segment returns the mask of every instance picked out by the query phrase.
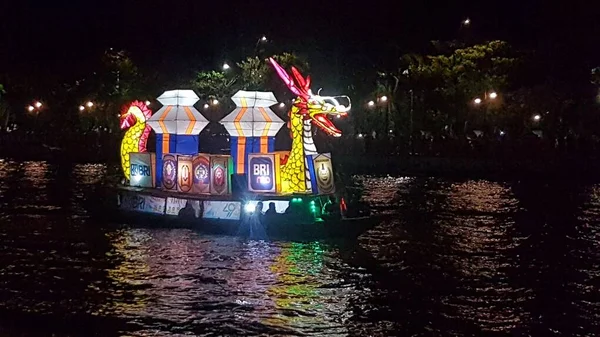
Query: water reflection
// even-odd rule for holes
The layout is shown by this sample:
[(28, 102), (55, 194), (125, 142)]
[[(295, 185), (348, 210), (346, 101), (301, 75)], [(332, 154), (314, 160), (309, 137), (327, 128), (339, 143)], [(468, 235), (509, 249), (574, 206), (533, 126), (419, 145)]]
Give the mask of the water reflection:
[(600, 272), (600, 185), (560, 181), (535, 181), (505, 182), (402, 177), (360, 177), (365, 187), (365, 198), (378, 208), (397, 215), (369, 232), (356, 244), (341, 245), (248, 240), (231, 237), (207, 236), (193, 230), (146, 229), (96, 222), (87, 215), (84, 205), (92, 196), (93, 188), (106, 179), (107, 171), (104, 165), (85, 165), (0, 161), (0, 335), (38, 336), (50, 334), (88, 336), (90, 330), (104, 336), (139, 335), (173, 336), (178, 335), (447, 335), (452, 336), (502, 334), (543, 336), (550, 335), (597, 336), (600, 311), (597, 283)]

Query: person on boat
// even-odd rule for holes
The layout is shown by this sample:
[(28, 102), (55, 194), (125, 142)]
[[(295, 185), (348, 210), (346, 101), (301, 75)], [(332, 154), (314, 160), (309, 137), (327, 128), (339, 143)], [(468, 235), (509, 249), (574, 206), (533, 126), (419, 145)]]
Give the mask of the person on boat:
[(185, 219), (195, 219), (196, 217), (196, 211), (193, 207), (191, 202), (188, 200), (186, 203), (185, 207), (181, 209), (178, 213), (178, 217)]
[(252, 217), (260, 222), (262, 222), (264, 216), (262, 212), (263, 207), (263, 203), (262, 201), (258, 201), (255, 207), (254, 213), (253, 211)]
[(336, 200), (335, 196), (331, 195), (328, 200), (324, 205), (322, 209), (322, 216), (323, 220), (333, 220), (340, 219), (341, 217), (340, 207)]
[(274, 202), (270, 202), (269, 205), (268, 209), (265, 213), (265, 216), (271, 217), (276, 215), (277, 213), (276, 209), (275, 204)]
[(286, 220), (296, 223), (302, 223), (306, 222), (310, 219), (310, 215), (307, 208), (303, 207), (302, 203), (294, 202), (290, 202), (288, 207), (284, 212)]

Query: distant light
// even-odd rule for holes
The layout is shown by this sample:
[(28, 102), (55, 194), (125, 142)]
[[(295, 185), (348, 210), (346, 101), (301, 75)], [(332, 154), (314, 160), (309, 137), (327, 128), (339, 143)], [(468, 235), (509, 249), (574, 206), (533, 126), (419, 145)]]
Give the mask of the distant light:
[(338, 119), (342, 117), (342, 115), (341, 114), (337, 114), (336, 117), (337, 119), (338, 117)]
[(79, 109), (81, 111), (85, 110), (85, 108), (82, 104), (81, 106), (80, 104)]
[(391, 129), (390, 128), (389, 133), (393, 133), (393, 130)]
[(145, 104), (146, 106), (150, 106), (151, 104), (151, 102), (147, 100), (146, 99)]
[(464, 20), (463, 23), (465, 26), (471, 25), (470, 24), (471, 22), (469, 18), (468, 18)]
[(479, 104), (483, 101), (479, 98), (476, 98), (474, 101), (475, 104)]
[(266, 36), (262, 36), (261, 40), (262, 42), (266, 42), (267, 40)]
[(541, 119), (541, 115), (537, 114), (533, 116), (533, 120), (536, 121), (540, 121)]
[(490, 99), (494, 99), (497, 98), (497, 93), (495, 92), (491, 92), (489, 95)]
[(505, 132), (501, 130), (500, 133), (501, 136), (505, 135)]
[(35, 107), (39, 109), (40, 108), (42, 107), (42, 103), (38, 101), (38, 102), (35, 103)]
[(279, 102), (279, 107), (283, 108), (284, 106), (285, 108), (285, 103), (281, 102), (280, 104)]
[(366, 104), (370, 107), (372, 107), (376, 104), (375, 103), (374, 101), (370, 101)]
[(230, 66), (226, 63), (224, 63), (222, 67), (224, 69), (222, 70), (226, 70), (230, 69)]
[(31, 112), (35, 109), (33, 106), (29, 105), (27, 108), (28, 111)]
[(216, 99), (215, 98), (212, 102), (213, 105), (215, 105), (219, 104), (219, 101)]
[(203, 107), (205, 108), (203, 109), (208, 109), (209, 108), (209, 104), (207, 103), (205, 103)]
[(93, 107), (94, 104), (90, 101), (89, 100), (86, 104), (87, 107), (89, 108)]
[(358, 135), (358, 138), (362, 138), (363, 136), (362, 132), (361, 134), (360, 132)]
[(382, 96), (380, 99), (381, 101), (386, 102), (388, 98), (386, 97), (388, 96)]

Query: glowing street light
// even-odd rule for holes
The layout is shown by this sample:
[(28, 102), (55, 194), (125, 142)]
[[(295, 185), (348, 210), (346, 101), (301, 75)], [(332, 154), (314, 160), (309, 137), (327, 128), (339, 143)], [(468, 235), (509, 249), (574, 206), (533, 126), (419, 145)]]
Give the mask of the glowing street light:
[(224, 63), (222, 67), (223, 70), (229, 70), (230, 68), (230, 66), (226, 63)]
[(505, 135), (505, 132), (501, 130), (499, 134), (502, 136)]
[(469, 18), (467, 18), (462, 22), (464, 26), (469, 26), (471, 22)]
[(35, 109), (33, 106), (29, 105), (27, 108), (28, 111), (31, 112)]
[(82, 105), (79, 106), (79, 111), (81, 111), (85, 110), (85, 107)]
[(268, 41), (267, 40), (266, 36), (263, 35), (260, 40), (260, 41), (264, 42)]
[(88, 101), (86, 104), (87, 107), (89, 108), (93, 107), (94, 104), (92, 103), (94, 102)]
[(375, 102), (371, 100), (372, 101), (370, 101), (366, 104), (370, 107), (373, 107), (375, 104)]
[(207, 103), (205, 103), (203, 107), (205, 108), (203, 109), (208, 109), (209, 108), (209, 104)]
[(496, 92), (492, 92), (489, 94), (489, 98), (492, 99), (493, 99), (497, 98), (497, 94)]
[(541, 120), (541, 115), (537, 114), (536, 113), (533, 117), (533, 119), (536, 123), (537, 122)]
[(479, 98), (475, 98), (477, 99), (474, 99), (474, 103), (477, 104), (479, 104), (483, 101)]
[(385, 102), (386, 102), (388, 98), (386, 97), (388, 96), (382, 96), (381, 98), (380, 96), (380, 101)]
[(281, 102), (280, 104), (279, 102), (279, 107), (282, 108), (286, 107), (285, 106), (285, 103)]
[(150, 106), (151, 104), (152, 103), (148, 100), (146, 100), (145, 103), (146, 106)]
[(40, 108), (42, 107), (42, 103), (38, 101), (35, 103), (35, 107), (39, 109)]
[(219, 103), (220, 102), (216, 99), (215, 98), (212, 102), (213, 105), (218, 105)]

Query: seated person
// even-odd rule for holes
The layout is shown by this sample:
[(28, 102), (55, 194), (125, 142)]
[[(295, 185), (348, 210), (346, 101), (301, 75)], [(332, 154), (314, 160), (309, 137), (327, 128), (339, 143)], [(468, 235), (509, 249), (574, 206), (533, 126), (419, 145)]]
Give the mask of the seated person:
[(265, 213), (265, 216), (273, 216), (277, 214), (275, 204), (274, 202), (270, 202), (269, 205), (268, 209)]
[(178, 213), (178, 216), (181, 218), (190, 220), (196, 218), (196, 212), (193, 207), (191, 202), (187, 200), (185, 207), (181, 209)]
[(331, 195), (328, 200), (324, 205), (322, 209), (322, 216), (323, 220), (332, 220), (341, 218), (340, 206), (339, 205), (336, 200), (335, 196)]

